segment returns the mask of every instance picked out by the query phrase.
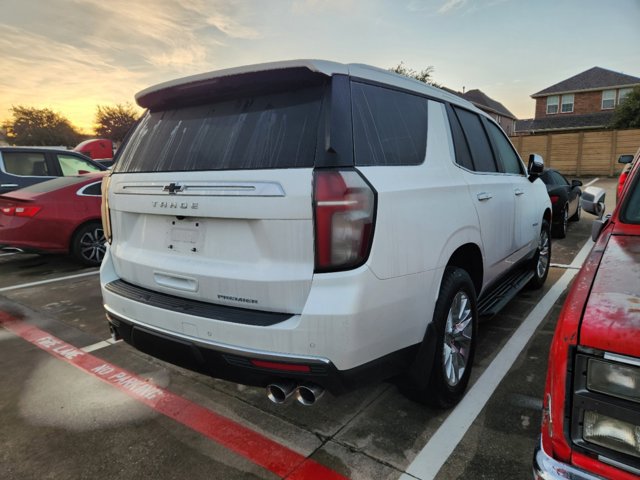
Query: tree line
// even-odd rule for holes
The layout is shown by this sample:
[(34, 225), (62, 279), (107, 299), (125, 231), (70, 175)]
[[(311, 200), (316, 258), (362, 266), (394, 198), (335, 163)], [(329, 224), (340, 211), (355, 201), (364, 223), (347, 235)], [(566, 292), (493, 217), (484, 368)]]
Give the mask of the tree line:
[[(47, 108), (37, 108), (22, 106), (15, 106), (10, 109), (13, 117), (1, 123), (0, 139), (3, 133), (7, 142), (14, 145), (50, 146), (55, 145), (73, 146), (90, 137), (79, 133), (64, 116)], [(128, 103), (111, 106), (97, 106), (94, 131), (96, 137), (112, 139), (116, 144), (121, 143), (129, 129), (133, 126), (137, 119), (138, 115), (133, 106)], [(640, 87), (635, 87), (625, 100), (617, 106), (612, 120), (609, 127), (618, 129), (633, 128), (640, 128)], [(389, 70), (437, 87), (441, 87), (433, 79), (434, 66), (429, 66), (419, 72), (407, 67), (402, 61), (398, 65)]]
[[(13, 145), (46, 146), (73, 146), (92, 136), (81, 134), (64, 115), (47, 108), (37, 108), (18, 105), (10, 108), (11, 118), (2, 122), (1, 127), (5, 138), (8, 143)], [(98, 105), (95, 117), (94, 133), (96, 137), (107, 138), (118, 144), (122, 141), (130, 128), (134, 125), (139, 115), (131, 104), (125, 103), (112, 106), (102, 106)]]

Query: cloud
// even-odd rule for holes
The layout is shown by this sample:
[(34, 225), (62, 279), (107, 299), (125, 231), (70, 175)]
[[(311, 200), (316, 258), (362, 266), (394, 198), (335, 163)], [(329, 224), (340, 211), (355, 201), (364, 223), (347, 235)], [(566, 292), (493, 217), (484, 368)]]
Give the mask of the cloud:
[(442, 13), (445, 14), (455, 10), (459, 10), (467, 4), (467, 0), (446, 0), (446, 2), (438, 9), (438, 13)]

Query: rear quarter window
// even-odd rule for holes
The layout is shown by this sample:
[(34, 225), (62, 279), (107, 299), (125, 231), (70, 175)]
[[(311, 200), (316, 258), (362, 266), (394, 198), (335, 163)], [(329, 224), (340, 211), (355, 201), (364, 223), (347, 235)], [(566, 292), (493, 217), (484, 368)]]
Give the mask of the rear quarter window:
[(282, 93), (259, 94), (199, 105), (147, 112), (127, 142), (114, 168), (114, 172), (196, 171), (312, 167), (314, 163), (324, 87), (311, 87)]
[(417, 165), (423, 163), (426, 153), (428, 108), (428, 99), (419, 96), (358, 82), (352, 82), (351, 89), (352, 97), (355, 164), (361, 166)]

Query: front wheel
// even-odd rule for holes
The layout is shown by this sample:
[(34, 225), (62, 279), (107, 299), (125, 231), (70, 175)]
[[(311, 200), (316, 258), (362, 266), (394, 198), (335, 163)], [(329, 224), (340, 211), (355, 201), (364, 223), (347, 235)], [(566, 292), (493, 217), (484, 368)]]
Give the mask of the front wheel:
[(551, 239), (549, 223), (543, 219), (537, 248), (532, 260), (533, 278), (528, 282), (528, 287), (534, 289), (538, 289), (542, 287), (546, 280), (549, 271), (551, 256)]
[(442, 408), (452, 407), (462, 399), (469, 381), (475, 349), (478, 317), (475, 288), (469, 275), (465, 270), (455, 267), (446, 267), (435, 308), (433, 320), (434, 328), (432, 332), (435, 336), (435, 354), (431, 370), (422, 373), (428, 377), (425, 389), (416, 392), (417, 399), (423, 403)]
[(97, 222), (90, 222), (80, 227), (73, 237), (71, 244), (71, 253), (76, 260), (85, 265), (90, 266), (99, 266), (105, 254), (106, 249), (105, 245), (106, 241), (101, 223)]

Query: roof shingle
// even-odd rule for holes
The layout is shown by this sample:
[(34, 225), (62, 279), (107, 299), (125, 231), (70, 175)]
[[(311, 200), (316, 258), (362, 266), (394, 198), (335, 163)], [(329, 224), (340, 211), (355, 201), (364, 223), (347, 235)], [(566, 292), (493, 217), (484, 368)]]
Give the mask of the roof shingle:
[(640, 85), (640, 78), (638, 77), (616, 72), (599, 67), (594, 67), (531, 95), (532, 98), (540, 97), (552, 94), (573, 92), (577, 91), (602, 89), (606, 88), (627, 86)]

